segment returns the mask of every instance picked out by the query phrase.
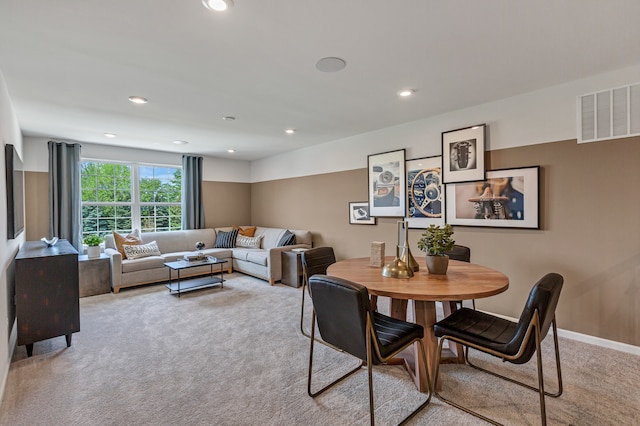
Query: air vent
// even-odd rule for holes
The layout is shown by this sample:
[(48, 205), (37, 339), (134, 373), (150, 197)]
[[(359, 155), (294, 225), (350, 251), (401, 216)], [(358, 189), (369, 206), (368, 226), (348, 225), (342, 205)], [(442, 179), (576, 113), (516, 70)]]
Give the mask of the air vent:
[(640, 83), (637, 84), (601, 91), (580, 96), (577, 101), (578, 111), (578, 143), (592, 142), (640, 135)]

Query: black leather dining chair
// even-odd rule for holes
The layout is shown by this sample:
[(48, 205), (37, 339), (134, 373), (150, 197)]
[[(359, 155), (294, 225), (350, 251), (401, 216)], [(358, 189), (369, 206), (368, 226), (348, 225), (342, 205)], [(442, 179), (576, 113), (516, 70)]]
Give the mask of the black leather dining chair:
[[(520, 318), (517, 323), (479, 311), (467, 308), (462, 308), (434, 325), (435, 335), (440, 338), (435, 371), (433, 381), (437, 383), (444, 340), (449, 340), (494, 356), (514, 364), (525, 364), (536, 354), (537, 361), (538, 387), (532, 386), (470, 363), (467, 353), (467, 362), (473, 367), (514, 383), (539, 392), (541, 418), (542, 424), (546, 426), (546, 415), (545, 396), (558, 397), (563, 393), (555, 312), (563, 284), (563, 277), (555, 273), (548, 273), (533, 286)], [(543, 374), (541, 344), (552, 325), (553, 332), (558, 388), (556, 393), (545, 392)], [(444, 397), (436, 389), (435, 393), (438, 398), (470, 414), (496, 425), (500, 423)]]
[(334, 251), (332, 247), (316, 247), (302, 252), (303, 281), (302, 288), (302, 296), (300, 322), (300, 330), (303, 335), (310, 338), (310, 334), (304, 330), (304, 309), (306, 293), (309, 293), (309, 278), (316, 274), (326, 274), (327, 268), (331, 265), (336, 262)]
[[(371, 308), (367, 288), (359, 284), (339, 278), (323, 275), (313, 275), (309, 280), (313, 306), (308, 378), (308, 394), (312, 397), (316, 397), (358, 370), (366, 364), (368, 373), (370, 424), (375, 425), (372, 372), (374, 364), (383, 364), (400, 352), (415, 343), (419, 346), (420, 361), (425, 369), (427, 365), (425, 350), (423, 344), (424, 329), (421, 325), (392, 318), (374, 311)], [(361, 360), (358, 366), (319, 390), (312, 393), (312, 376), (316, 321), (321, 338), (335, 349), (345, 352)], [(427, 399), (399, 424), (403, 425), (429, 404), (432, 393), (430, 381)]]

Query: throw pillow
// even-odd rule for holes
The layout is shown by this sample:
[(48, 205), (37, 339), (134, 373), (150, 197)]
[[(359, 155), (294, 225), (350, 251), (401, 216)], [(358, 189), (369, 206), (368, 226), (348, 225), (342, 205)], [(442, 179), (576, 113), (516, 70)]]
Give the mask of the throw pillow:
[(281, 247), (291, 245), (295, 245), (296, 243), (296, 236), (290, 230), (286, 230), (276, 246)]
[(233, 229), (238, 229), (239, 231), (239, 235), (247, 236), (250, 237), (254, 237), (257, 228), (256, 226), (244, 228), (242, 228), (234, 224)]
[(260, 247), (262, 236), (252, 237), (242, 235), (238, 235), (236, 242), (236, 247), (241, 247), (259, 249)]
[(236, 240), (238, 235), (239, 229), (236, 229), (228, 232), (222, 231), (217, 232), (216, 242), (213, 248), (234, 248)]
[(146, 244), (135, 245), (131, 245), (125, 244), (123, 246), (127, 259), (135, 259), (152, 256), (160, 256), (161, 254), (156, 242), (157, 241), (153, 241)]
[(131, 245), (139, 245), (143, 244), (143, 242), (140, 235), (140, 231), (138, 229), (134, 229), (131, 233), (125, 236), (113, 231), (114, 242), (116, 246), (116, 248), (120, 253), (123, 259), (127, 259), (123, 246), (124, 244)]

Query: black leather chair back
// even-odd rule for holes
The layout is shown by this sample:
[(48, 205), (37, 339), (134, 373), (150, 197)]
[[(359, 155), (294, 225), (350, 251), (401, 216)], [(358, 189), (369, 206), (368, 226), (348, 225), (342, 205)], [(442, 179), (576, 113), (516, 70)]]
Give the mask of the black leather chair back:
[(369, 301), (367, 288), (359, 284), (338, 278), (319, 274), (310, 276), (309, 283), (319, 331), (321, 336), (324, 341), (366, 362), (367, 356), (366, 339), (367, 313), (372, 314)]
[(459, 245), (454, 245), (453, 249), (445, 254), (449, 256), (450, 259), (459, 261), (470, 262), (470, 248), (465, 246)]
[(302, 252), (302, 262), (306, 272), (307, 277), (317, 274), (326, 274), (327, 268), (332, 264), (336, 262), (333, 247), (319, 247), (317, 248), (313, 248)]
[[(508, 346), (516, 350), (524, 340), (528, 326), (533, 317), (535, 310), (539, 311), (540, 329), (540, 333), (541, 341), (546, 336), (553, 320), (555, 316), (555, 312), (563, 284), (563, 277), (556, 273), (548, 273), (539, 280), (533, 287), (530, 293), (524, 309), (521, 315), (512, 340)], [(510, 361), (516, 364), (522, 364), (528, 362), (535, 352), (535, 338), (532, 336), (522, 356), (516, 360)]]

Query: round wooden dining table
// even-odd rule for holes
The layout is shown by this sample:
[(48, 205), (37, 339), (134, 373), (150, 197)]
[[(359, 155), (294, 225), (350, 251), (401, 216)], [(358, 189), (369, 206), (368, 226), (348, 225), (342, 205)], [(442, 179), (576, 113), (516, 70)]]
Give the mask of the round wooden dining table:
[[(446, 275), (438, 275), (430, 274), (425, 265), (421, 265), (419, 270), (410, 279), (390, 278), (382, 275), (382, 267), (370, 266), (370, 257), (343, 260), (329, 266), (327, 274), (364, 285), (371, 296), (385, 296), (391, 299), (390, 315), (395, 318), (406, 320), (409, 302), (413, 310), (413, 320), (424, 327), (424, 345), (426, 350), (429, 376), (418, 361), (417, 347), (414, 347), (413, 353), (402, 355), (407, 368), (421, 392), (428, 391), (428, 377), (432, 377), (435, 370), (437, 343), (433, 328), (436, 321), (436, 301), (443, 302), (445, 314), (456, 309), (456, 301), (489, 297), (507, 291), (509, 284), (508, 277), (499, 271), (476, 264), (451, 260)], [(460, 349), (451, 348), (456, 356), (451, 362), (464, 362)], [(393, 261), (394, 257), (386, 257), (386, 263)]]

